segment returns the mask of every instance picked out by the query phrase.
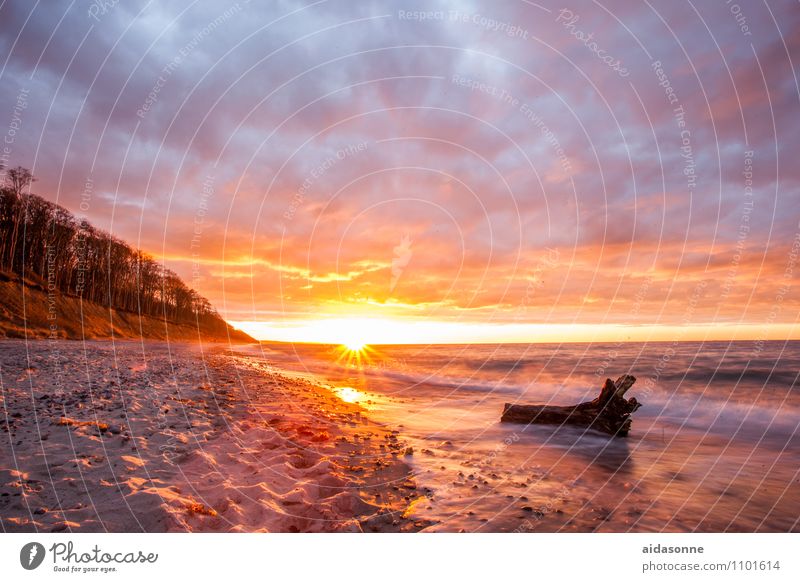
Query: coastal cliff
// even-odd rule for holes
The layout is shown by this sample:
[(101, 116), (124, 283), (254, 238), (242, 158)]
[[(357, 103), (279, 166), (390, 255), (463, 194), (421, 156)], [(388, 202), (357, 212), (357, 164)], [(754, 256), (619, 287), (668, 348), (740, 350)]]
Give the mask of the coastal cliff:
[(137, 338), (176, 341), (196, 341), (248, 343), (256, 341), (247, 334), (232, 327), (222, 320), (177, 321), (104, 306), (56, 291), (48, 293), (46, 282), (30, 277), (23, 278), (14, 273), (0, 272), (0, 337), (33, 339), (38, 338), (81, 339), (128, 339)]

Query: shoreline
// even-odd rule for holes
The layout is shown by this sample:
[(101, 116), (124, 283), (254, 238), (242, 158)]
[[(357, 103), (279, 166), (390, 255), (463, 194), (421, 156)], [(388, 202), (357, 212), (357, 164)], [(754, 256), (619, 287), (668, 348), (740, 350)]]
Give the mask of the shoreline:
[[(580, 354), (534, 350), (517, 378), (539, 373), (543, 378), (527, 390), (513, 392), (514, 376), (498, 388), (491, 370), (466, 387), (455, 379), (465, 370), (523, 358), (513, 345), (493, 360), (478, 352), (468, 357), (443, 347), (425, 354), (399, 348), (371, 354), (374, 362), (413, 362), (415, 375), (402, 368), (351, 368), (331, 346), (284, 351), (201, 343), (172, 343), (139, 340), (79, 342), (0, 340), (0, 438), (7, 444), (0, 449), (0, 525), (3, 531), (394, 532), (564, 532), (797, 531), (796, 397), (792, 380), (774, 378), (771, 390), (758, 389), (759, 377), (736, 390), (719, 381), (707, 390), (703, 371), (722, 356), (708, 352), (693, 378), (642, 394), (644, 406), (628, 439), (617, 439), (568, 427), (510, 425), (498, 422), (503, 403), (514, 397), (524, 401), (573, 400), (582, 395), (597, 354)], [(619, 367), (655, 365), (661, 353), (642, 354), (638, 349), (620, 355)], [(543, 361), (549, 375), (575, 374), (575, 381), (562, 385), (548, 384)], [(737, 370), (745, 354), (732, 354), (722, 371)], [(446, 357), (455, 364), (455, 377), (439, 365)], [(760, 359), (754, 369), (764, 369), (777, 355)], [(431, 365), (445, 375), (431, 374)]]
[(217, 345), (146, 340), (76, 342), (0, 340), (2, 399), (0, 433), (7, 444), (0, 454), (0, 515), (4, 531), (116, 531), (120, 532), (197, 531), (419, 531), (429, 523), (402, 517), (407, 508), (422, 497), (402, 456), (405, 445), (397, 433), (371, 420), (360, 405), (346, 402), (324, 385), (300, 378)]

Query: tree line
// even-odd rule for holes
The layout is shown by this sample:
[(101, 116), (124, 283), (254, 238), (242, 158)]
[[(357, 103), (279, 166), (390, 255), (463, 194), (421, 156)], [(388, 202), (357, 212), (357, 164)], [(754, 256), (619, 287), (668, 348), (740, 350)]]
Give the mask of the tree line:
[(33, 275), (45, 280), (47, 288), (108, 307), (162, 318), (179, 323), (196, 322), (206, 327), (226, 326), (208, 300), (189, 287), (173, 272), (139, 249), (75, 216), (66, 209), (28, 191), (35, 178), (28, 169), (17, 167), (7, 170), (0, 192), (0, 269), (26, 277)]

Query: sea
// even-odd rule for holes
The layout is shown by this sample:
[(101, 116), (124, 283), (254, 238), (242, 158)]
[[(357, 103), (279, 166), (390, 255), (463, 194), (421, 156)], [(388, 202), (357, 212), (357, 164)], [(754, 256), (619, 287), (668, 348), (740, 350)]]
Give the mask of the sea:
[[(360, 352), (333, 345), (270, 343), (248, 348), (250, 357), (261, 358), (277, 368), (309, 376), (331, 388), (344, 399), (364, 406), (369, 417), (398, 432), (410, 450), (401, 458), (411, 465), (418, 488), (402, 518), (421, 520), (429, 531), (506, 532), (777, 532), (800, 531), (800, 391), (800, 341), (738, 342), (683, 342), (365, 346)], [(500, 423), (504, 403), (568, 405), (595, 398), (606, 378), (613, 378), (630, 373), (638, 379), (627, 395), (641, 402), (628, 437), (613, 437), (581, 428)]]

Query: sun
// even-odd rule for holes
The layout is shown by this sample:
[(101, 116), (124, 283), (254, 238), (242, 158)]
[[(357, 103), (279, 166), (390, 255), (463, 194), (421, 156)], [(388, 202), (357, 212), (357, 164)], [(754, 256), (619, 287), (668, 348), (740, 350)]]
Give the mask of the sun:
[(353, 339), (351, 340), (347, 340), (342, 344), (350, 351), (355, 352), (359, 352), (363, 350), (367, 345), (362, 341)]
[(364, 365), (368, 365), (371, 361), (370, 354), (373, 350), (369, 346), (365, 340), (365, 334), (357, 333), (361, 330), (353, 329), (349, 329), (347, 333), (339, 336), (340, 343), (338, 348), (339, 354), (338, 361), (351, 368), (362, 368)]

